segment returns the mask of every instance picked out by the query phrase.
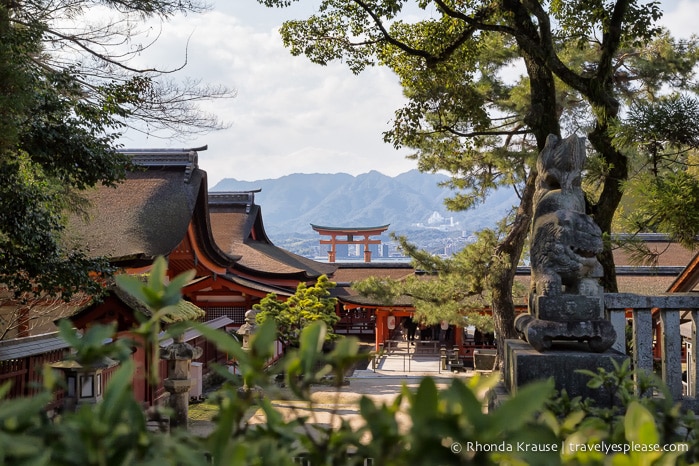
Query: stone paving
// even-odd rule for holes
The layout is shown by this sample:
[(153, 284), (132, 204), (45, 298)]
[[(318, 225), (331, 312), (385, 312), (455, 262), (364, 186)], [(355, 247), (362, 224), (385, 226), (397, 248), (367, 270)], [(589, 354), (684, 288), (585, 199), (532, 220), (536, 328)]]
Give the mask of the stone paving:
[[(269, 397), (273, 399), (272, 403), (287, 420), (300, 416), (309, 416), (312, 424), (339, 425), (341, 419), (346, 419), (354, 426), (358, 427), (363, 421), (359, 413), (358, 401), (364, 396), (371, 398), (375, 403), (391, 403), (405, 385), (411, 388), (416, 388), (425, 376), (433, 377), (439, 386), (446, 387), (454, 377), (467, 378), (473, 376), (473, 372), (450, 372), (441, 370), (439, 355), (416, 355), (398, 351), (380, 359), (372, 370), (372, 364), (365, 370), (355, 370), (349, 378), (349, 384), (338, 389), (330, 386), (317, 386), (313, 388), (311, 397), (313, 404), (290, 399), (284, 389), (276, 393), (269, 393)], [(213, 427), (211, 420), (217, 408), (206, 403), (190, 405), (189, 422), (190, 431), (198, 435), (207, 435)], [(265, 423), (264, 413), (259, 409), (250, 415), (249, 423)], [(409, 425), (409, 417), (402, 413), (399, 417), (399, 423), (405, 427)]]

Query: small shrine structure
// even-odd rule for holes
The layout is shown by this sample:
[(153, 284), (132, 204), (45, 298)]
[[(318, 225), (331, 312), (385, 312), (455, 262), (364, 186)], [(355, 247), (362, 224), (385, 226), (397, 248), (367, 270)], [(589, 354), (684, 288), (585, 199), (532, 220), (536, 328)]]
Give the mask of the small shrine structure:
[(330, 236), (330, 239), (321, 239), (319, 244), (330, 244), (330, 249), (328, 252), (328, 262), (335, 263), (337, 256), (337, 245), (359, 244), (364, 246), (363, 256), (366, 263), (371, 262), (371, 254), (370, 245), (377, 245), (381, 244), (381, 240), (377, 239), (371, 239), (372, 236), (380, 235), (387, 230), (390, 225), (386, 225), (373, 227), (330, 227), (311, 224), (312, 228), (322, 236)]

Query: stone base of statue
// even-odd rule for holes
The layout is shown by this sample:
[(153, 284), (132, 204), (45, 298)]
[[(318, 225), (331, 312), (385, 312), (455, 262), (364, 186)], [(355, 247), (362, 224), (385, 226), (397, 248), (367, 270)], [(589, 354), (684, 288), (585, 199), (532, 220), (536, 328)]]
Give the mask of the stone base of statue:
[(626, 355), (614, 350), (608, 350), (602, 353), (593, 353), (580, 350), (581, 343), (569, 342), (560, 342), (555, 349), (545, 353), (540, 352), (527, 342), (514, 339), (505, 340), (503, 370), (503, 376), (505, 388), (510, 395), (516, 394), (518, 388), (528, 383), (538, 380), (545, 380), (552, 377), (559, 392), (565, 390), (571, 398), (578, 396), (585, 398), (592, 398), (598, 406), (610, 406), (615, 403), (614, 393), (605, 388), (593, 389), (587, 386), (590, 376), (576, 372), (583, 369), (597, 373), (598, 368), (602, 368), (608, 371), (614, 371), (613, 361), (620, 365), (627, 359)]
[(524, 314), (517, 317), (515, 321), (515, 328), (522, 339), (526, 340), (533, 348), (540, 352), (550, 350), (555, 342), (586, 342), (590, 351), (601, 353), (611, 348), (616, 339), (616, 333), (611, 322), (603, 319), (578, 321), (567, 321), (563, 322), (537, 319), (530, 314)]

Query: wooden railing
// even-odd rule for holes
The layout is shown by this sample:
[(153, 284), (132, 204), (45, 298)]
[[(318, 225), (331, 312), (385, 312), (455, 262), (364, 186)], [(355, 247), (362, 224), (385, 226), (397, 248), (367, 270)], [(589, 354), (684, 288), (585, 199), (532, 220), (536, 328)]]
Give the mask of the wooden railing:
[[(619, 293), (607, 293), (605, 297), (605, 308), (618, 336), (613, 349), (626, 353), (626, 335), (627, 317), (630, 313), (632, 319), (631, 358), (635, 369), (650, 372), (654, 371), (654, 349), (657, 344), (660, 349), (661, 378), (667, 386), (673, 399), (682, 403), (684, 408), (693, 409), (699, 408), (699, 345), (697, 345), (697, 329), (699, 325), (699, 293), (673, 293), (649, 296)], [(680, 328), (681, 322), (691, 322), (691, 331), (687, 340), (683, 342)], [(687, 345), (686, 366), (686, 389), (683, 383), (682, 355), (683, 343)], [(654, 320), (658, 321), (662, 329), (656, 341), (653, 325)]]

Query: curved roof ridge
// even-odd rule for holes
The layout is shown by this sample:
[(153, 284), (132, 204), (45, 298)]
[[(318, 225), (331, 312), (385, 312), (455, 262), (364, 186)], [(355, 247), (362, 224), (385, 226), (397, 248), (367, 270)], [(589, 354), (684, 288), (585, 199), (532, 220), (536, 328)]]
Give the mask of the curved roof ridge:
[(316, 225), (311, 223), (312, 228), (317, 231), (320, 230), (336, 231), (340, 232), (347, 231), (351, 231), (355, 232), (360, 231), (371, 231), (380, 230), (385, 231), (391, 224), (387, 224), (378, 226), (368, 227), (333, 227)]

